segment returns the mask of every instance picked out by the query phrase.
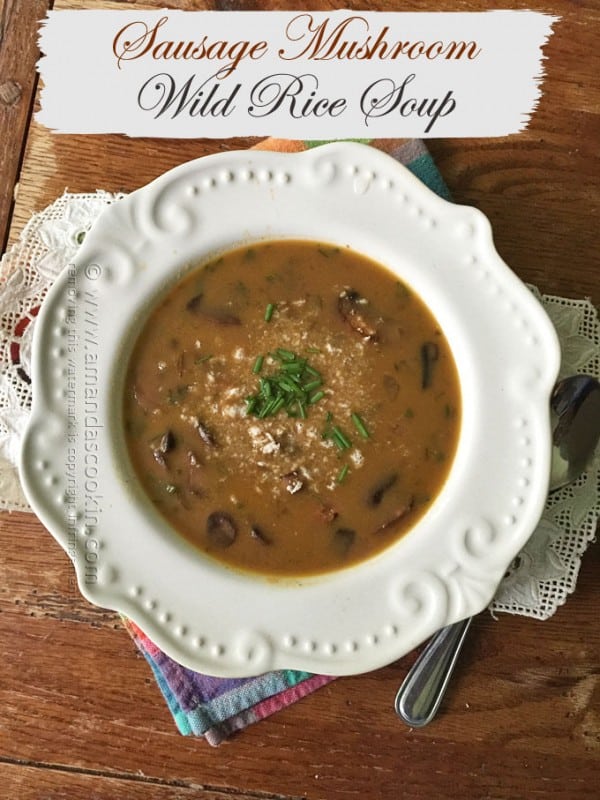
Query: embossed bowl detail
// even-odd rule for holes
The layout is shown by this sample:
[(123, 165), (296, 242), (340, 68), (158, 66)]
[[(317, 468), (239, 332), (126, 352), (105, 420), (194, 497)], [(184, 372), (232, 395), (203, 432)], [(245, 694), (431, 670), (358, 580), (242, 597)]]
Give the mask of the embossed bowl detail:
[[(489, 221), (478, 211), (443, 201), (388, 155), (356, 143), (337, 143), (296, 154), (249, 151), (219, 154), (184, 164), (106, 209), (89, 233), (74, 263), (65, 269), (50, 292), (37, 319), (33, 348), (34, 405), (22, 448), (21, 478), (32, 508), (73, 560), (81, 592), (93, 603), (126, 613), (168, 654), (190, 668), (220, 676), (247, 676), (278, 668), (294, 668), (339, 675), (363, 672), (395, 661), (442, 626), (482, 610), (490, 600), (508, 564), (525, 543), (541, 515), (548, 486), (550, 456), (549, 395), (558, 371), (559, 351), (556, 334), (540, 305), (494, 251)], [(415, 290), (433, 311), (450, 342), (460, 375), (463, 408), (460, 440), (451, 473), (439, 498), (412, 531), (380, 555), (354, 567), (314, 578), (276, 580), (236, 572), (205, 558), (171, 530), (140, 492), (123, 441), (121, 401), (125, 366), (137, 333), (155, 299), (200, 261), (239, 244), (274, 238), (312, 239), (347, 245), (386, 265)]]

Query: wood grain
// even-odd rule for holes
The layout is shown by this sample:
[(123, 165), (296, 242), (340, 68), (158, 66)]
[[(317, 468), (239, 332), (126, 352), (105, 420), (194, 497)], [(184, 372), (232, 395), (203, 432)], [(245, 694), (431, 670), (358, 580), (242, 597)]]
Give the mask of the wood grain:
[[(600, 104), (592, 98), (600, 96), (600, 52), (596, 45), (600, 19), (597, 3), (556, 1), (550, 11), (562, 17), (546, 49), (546, 71), (541, 102), (528, 129), (519, 135), (494, 139), (429, 140), (428, 144), (456, 201), (479, 207), (492, 221), (496, 244), (501, 256), (522, 279), (536, 284), (542, 291), (571, 297), (588, 296), (599, 304), (600, 298), (597, 264), (590, 263), (590, 254), (594, 252), (595, 225), (600, 209), (600, 160), (596, 149), (600, 131)], [(131, 191), (183, 161), (222, 150), (246, 147), (253, 141), (245, 138), (180, 140), (132, 139), (120, 135), (104, 136), (55, 135), (33, 122), (27, 145), (18, 201), (13, 216), (9, 240), (13, 241), (33, 212), (46, 206), (67, 188), (71, 191)], [(457, 9), (457, 3), (409, 2), (403, 10)], [(165, 6), (157, 0), (140, 3), (103, 3), (110, 8)], [(395, 9), (392, 0), (378, 3), (353, 3), (352, 8)], [(83, 0), (59, 0), (55, 9), (83, 7)], [(485, 10), (489, 5), (481, 0), (459, 4), (472, 10)], [(168, 4), (175, 9), (192, 7), (182, 0)], [(294, 3), (271, 3), (267, 7), (294, 8)], [(513, 7), (536, 8), (536, 3), (518, 2)], [(314, 2), (308, 7), (327, 8), (334, 4)], [(195, 3), (196, 8), (214, 8), (214, 3)], [(233, 8), (235, 3), (217, 4)]]
[[(129, 800), (155, 800), (158, 796), (163, 800), (231, 800), (232, 795), (230, 791), (219, 791), (197, 784), (183, 785), (181, 781), (163, 781), (145, 777), (140, 770), (135, 776), (107, 776), (100, 773), (80, 772), (71, 768), (49, 766), (45, 764), (26, 764), (22, 762), (4, 762), (0, 761), (0, 782), (6, 792), (6, 797), (21, 800), (101, 800), (115, 800), (115, 798), (125, 798)], [(236, 792), (235, 797), (241, 800), (257, 800), (256, 793)], [(260, 800), (269, 800), (269, 796), (261, 793)]]
[[(429, 728), (409, 731), (392, 712), (393, 695), (416, 654), (367, 675), (341, 679), (246, 731), (215, 751), (202, 741), (179, 736), (144, 659), (139, 655), (115, 613), (91, 606), (79, 595), (67, 557), (32, 514), (0, 514), (0, 648), (4, 657), (0, 674), (0, 795), (19, 800), (110, 797), (219, 800), (374, 799), (522, 800), (597, 800), (600, 769), (600, 628), (598, 621), (600, 546), (592, 545), (584, 558), (576, 592), (553, 618), (543, 623), (521, 617), (479, 615), (475, 622), (441, 715)], [(600, 161), (597, 151), (600, 129), (600, 9), (596, 0), (515, 0), (511, 8), (529, 8), (562, 16), (546, 49), (544, 94), (528, 129), (520, 135), (495, 139), (430, 140), (428, 144), (457, 202), (476, 205), (491, 218), (498, 251), (521, 278), (537, 284), (544, 292), (600, 300), (597, 251), (597, 223), (600, 206)], [(249, 146), (255, 140), (236, 138), (221, 141), (132, 139), (122, 136), (57, 136), (27, 120), (34, 83), (35, 30), (47, 2), (4, 0), (2, 20), (11, 17), (0, 45), (0, 85), (11, 79), (23, 86), (22, 98), (0, 110), (0, 234), (9, 225), (12, 242), (32, 214), (65, 191), (131, 191), (183, 161), (209, 153)], [(172, 0), (102, 2), (106, 8), (297, 9), (297, 1)], [(488, 10), (488, 0), (406, 0), (401, 10)], [(399, 10), (396, 0), (353, 0), (342, 5), (357, 10)], [(56, 0), (55, 9), (99, 6), (90, 0)], [(341, 8), (335, 0), (302, 3), (304, 9)], [(21, 187), (12, 213), (11, 200), (18, 171)]]
[(597, 797), (593, 776), (600, 763), (600, 675), (600, 632), (597, 622), (597, 571), (600, 564), (600, 547), (594, 545), (586, 556), (576, 594), (554, 618), (543, 623), (504, 615), (496, 622), (487, 615), (478, 617), (443, 712), (433, 727), (411, 732), (394, 717), (391, 706), (396, 688), (412, 662), (414, 654), (369, 675), (341, 679), (267, 721), (248, 729), (216, 752), (197, 740), (179, 737), (147, 667), (115, 615), (90, 606), (77, 594), (68, 558), (29, 514), (0, 515), (0, 547), (5, 555), (0, 568), (0, 640), (4, 643), (0, 703), (4, 713), (0, 735), (0, 761), (48, 770), (74, 769), (115, 779), (142, 777), (156, 785), (157, 796), (171, 798), (165, 787), (191, 788), (200, 784), (208, 790), (271, 797), (395, 797), (401, 778), (405, 798), (425, 797), (434, 774), (439, 798), (483, 797), (486, 786), (494, 798), (544, 797), (543, 787), (552, 785), (552, 798)]
[(28, 0), (27, 4), (13, 0), (0, 0), (0, 133), (0, 243), (0, 254), (4, 249), (8, 234), (10, 217), (23, 149), (36, 82), (35, 64), (39, 55), (36, 44), (34, 21), (43, 18), (49, 6), (48, 0)]

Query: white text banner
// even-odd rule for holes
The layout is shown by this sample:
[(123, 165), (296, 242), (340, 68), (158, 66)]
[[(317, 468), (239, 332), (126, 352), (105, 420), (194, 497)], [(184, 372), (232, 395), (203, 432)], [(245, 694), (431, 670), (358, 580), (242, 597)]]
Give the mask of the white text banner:
[(44, 83), (38, 121), (58, 133), (123, 133), (130, 136), (186, 138), (246, 136), (273, 136), (296, 139), (419, 137), (496, 137), (525, 130), (540, 99), (543, 74), (543, 48), (558, 18), (532, 11), (500, 11), (455, 13), (319, 12), (248, 12), (117, 11), (83, 10), (50, 12), (41, 27), (39, 69)]

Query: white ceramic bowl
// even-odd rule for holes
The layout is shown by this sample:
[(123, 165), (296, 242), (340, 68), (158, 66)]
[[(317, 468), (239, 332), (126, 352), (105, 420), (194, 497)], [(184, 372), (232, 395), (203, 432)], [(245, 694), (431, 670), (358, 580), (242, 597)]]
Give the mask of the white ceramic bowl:
[[(190, 668), (219, 676), (246, 676), (277, 668), (294, 668), (339, 675), (368, 671), (400, 658), (440, 627), (485, 608), (509, 564), (531, 534), (541, 514), (547, 492), (550, 460), (549, 395), (560, 365), (556, 333), (539, 304), (494, 251), (489, 221), (478, 211), (443, 201), (389, 156), (364, 145), (338, 142), (295, 155), (253, 151), (223, 153), (184, 164), (106, 209), (88, 235), (74, 263), (62, 273), (44, 303), (36, 325), (33, 355), (34, 403), (22, 450), (21, 479), (33, 509), (73, 560), (80, 589), (91, 602), (128, 614), (168, 654)], [(276, 238), (312, 239), (350, 246), (392, 269), (419, 294), (437, 317), (453, 349), (461, 381), (463, 420), (457, 454), (444, 489), (424, 518), (406, 536), (381, 554), (355, 567), (312, 578), (276, 580), (237, 572), (208, 559), (177, 535), (147, 501), (135, 478), (124, 447), (121, 404), (125, 366), (138, 330), (157, 297), (197, 263), (221, 250), (252, 241)]]

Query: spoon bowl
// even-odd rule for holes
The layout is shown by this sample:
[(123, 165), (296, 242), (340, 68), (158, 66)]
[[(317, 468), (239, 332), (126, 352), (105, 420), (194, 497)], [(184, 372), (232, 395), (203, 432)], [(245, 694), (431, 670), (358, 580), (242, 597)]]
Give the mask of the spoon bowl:
[[(600, 383), (593, 377), (586, 375), (575, 375), (560, 380), (553, 389), (550, 402), (553, 421), (551, 472), (549, 486), (550, 493), (576, 480), (586, 469), (593, 457), (600, 435)], [(442, 629), (430, 640), (407, 675), (396, 696), (395, 709), (399, 717), (411, 727), (423, 727), (433, 720), (439, 708), (473, 617), (469, 617)]]
[(556, 420), (553, 426), (553, 442), (550, 484), (550, 492), (554, 491), (574, 481), (584, 472), (591, 461), (600, 435), (600, 383), (593, 377), (586, 375), (575, 375), (560, 381), (556, 384), (551, 397), (551, 407)]

